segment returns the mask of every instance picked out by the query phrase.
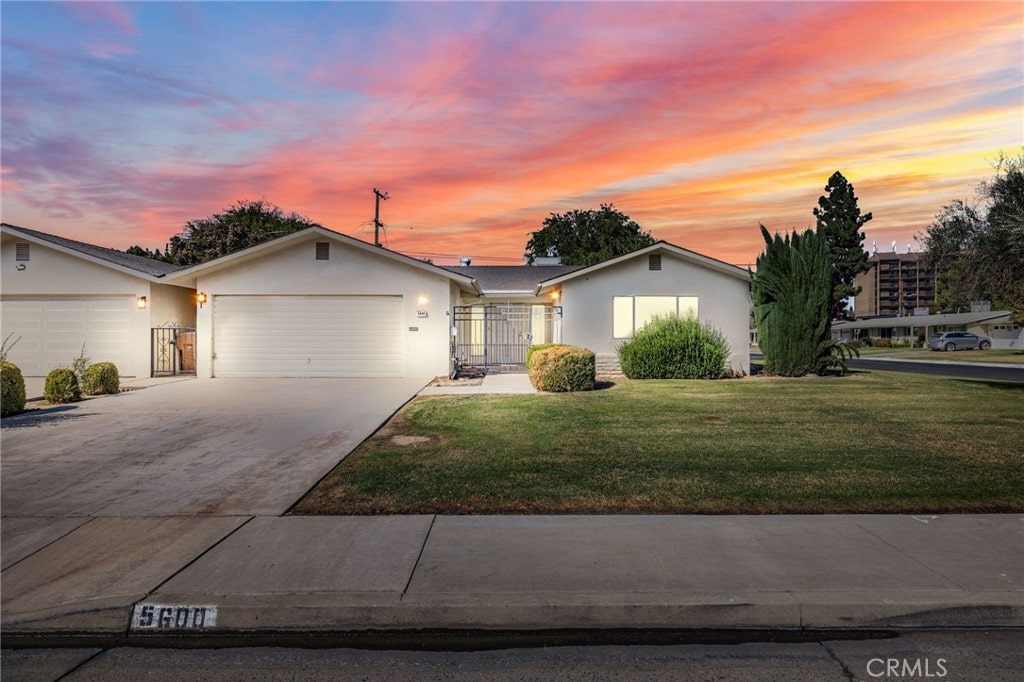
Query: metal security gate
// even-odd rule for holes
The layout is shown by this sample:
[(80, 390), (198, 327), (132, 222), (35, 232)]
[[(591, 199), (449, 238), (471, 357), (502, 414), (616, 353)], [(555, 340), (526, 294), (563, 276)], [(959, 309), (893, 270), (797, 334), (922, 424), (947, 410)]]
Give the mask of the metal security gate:
[(454, 334), (452, 341), (452, 357), (457, 359), (463, 367), (495, 368), (509, 370), (525, 370), (527, 348), (534, 344), (560, 342), (562, 307), (541, 304), (508, 303), (503, 304), (456, 306), (453, 314)]
[(196, 328), (174, 327), (151, 328), (151, 376), (169, 376), (196, 373), (196, 352), (195, 348), (196, 334)]

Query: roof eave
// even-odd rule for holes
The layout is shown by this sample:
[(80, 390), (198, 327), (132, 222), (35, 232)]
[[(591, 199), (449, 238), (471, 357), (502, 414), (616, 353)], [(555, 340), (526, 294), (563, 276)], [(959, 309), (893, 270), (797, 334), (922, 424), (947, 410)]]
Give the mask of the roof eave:
[(317, 234), (339, 241), (368, 253), (378, 254), (387, 258), (448, 279), (457, 283), (460, 287), (478, 294), (479, 289), (474, 279), (419, 260), (394, 251), (373, 245), (345, 234), (317, 226), (308, 228), (238, 251), (220, 257), (170, 274), (173, 279), (182, 279), (195, 278), (202, 274), (207, 274), (249, 260), (265, 253), (282, 249), (294, 242), (313, 234)]
[(14, 226), (5, 223), (2, 227), (2, 231), (25, 240), (54, 250), (64, 254), (79, 258), (88, 262), (106, 267), (113, 270), (152, 282), (163, 283), (168, 283), (167, 275), (176, 274), (175, 272), (166, 273), (155, 275), (94, 256), (90, 254), (23, 232)]
[(677, 246), (662, 240), (651, 245), (596, 264), (590, 265), (566, 274), (540, 282), (536, 288), (537, 296), (554, 287), (579, 276), (592, 273), (597, 271), (632, 259), (654, 251), (662, 250), (673, 254), (681, 258), (747, 282), (750, 282), (750, 272), (741, 268)]

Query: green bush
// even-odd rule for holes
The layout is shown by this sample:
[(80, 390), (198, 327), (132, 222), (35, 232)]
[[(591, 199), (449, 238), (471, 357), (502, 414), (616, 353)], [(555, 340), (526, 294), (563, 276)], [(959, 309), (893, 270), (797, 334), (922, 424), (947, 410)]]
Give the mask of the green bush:
[(53, 370), (47, 375), (44, 386), (44, 398), (51, 403), (66, 403), (80, 399), (80, 391), (77, 379), (74, 372), (71, 368), (58, 368)]
[(594, 352), (587, 349), (569, 345), (558, 344), (536, 350), (531, 353), (527, 364), (529, 377), (533, 386), (539, 390), (550, 392), (562, 392), (592, 390), (594, 384), (596, 368)]
[(101, 362), (88, 366), (83, 373), (82, 392), (86, 395), (115, 394), (119, 392), (119, 373), (115, 365), (109, 362)]
[(680, 319), (674, 316), (656, 317), (635, 333), (634, 338), (621, 344), (618, 349), (620, 364), (625, 375), (631, 379), (718, 379), (725, 376), (730, 347), (723, 333), (709, 324), (702, 323), (694, 317)]
[(0, 367), (0, 416), (6, 417), (24, 411), (26, 400), (26, 392), (24, 379), (20, 370), (15, 364), (4, 361)]

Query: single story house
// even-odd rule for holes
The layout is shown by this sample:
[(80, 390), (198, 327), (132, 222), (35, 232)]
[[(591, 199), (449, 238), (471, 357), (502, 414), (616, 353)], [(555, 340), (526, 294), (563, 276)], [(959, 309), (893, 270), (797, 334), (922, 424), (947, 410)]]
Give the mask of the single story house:
[(0, 330), (13, 346), (7, 358), (19, 366), (25, 376), (44, 376), (57, 366), (69, 366), (85, 347), (85, 355), (95, 361), (112, 361), (125, 377), (149, 377), (153, 370), (152, 328), (174, 326), (195, 327), (194, 291), (189, 287), (167, 282), (167, 275), (179, 268), (173, 265), (17, 226), (2, 224), (0, 228)]
[[(115, 349), (135, 377), (168, 346), (144, 335), (151, 327), (173, 327), (180, 352), (183, 332), (193, 334), (194, 364), (189, 369), (201, 377), (381, 377), (447, 375), (453, 356), (468, 365), (521, 370), (529, 345), (551, 342), (571, 343), (592, 349), (600, 356), (613, 357), (617, 346), (655, 314), (694, 314), (724, 331), (733, 349), (729, 362), (734, 370), (748, 372), (749, 271), (664, 242), (588, 267), (546, 266), (463, 266), (441, 267), (323, 228), (311, 227), (193, 267), (179, 268), (48, 235), (5, 225), (3, 248), (3, 329), (25, 338), (30, 328), (39, 340), (29, 344), (59, 351), (36, 358), (18, 345), (10, 357), (30, 376), (46, 373), (58, 361), (67, 365), (82, 343), (61, 332), (47, 306), (48, 300), (119, 299), (118, 324), (100, 324), (87, 342), (87, 354), (94, 360), (112, 360)], [(25, 278), (16, 254), (24, 241), (65, 259), (35, 261), (36, 278)], [(105, 311), (85, 303), (81, 315), (88, 320)], [(51, 337), (67, 337), (66, 348), (51, 345)], [(117, 338), (125, 345), (116, 348), (99, 345)], [(154, 355), (143, 363), (142, 345)], [(106, 276), (109, 269), (124, 280)]]
[(966, 331), (991, 338), (993, 348), (1014, 349), (1024, 348), (1024, 325), (1011, 322), (1011, 313), (1007, 311), (972, 312), (871, 318), (832, 323), (832, 337), (837, 340), (855, 340), (867, 337), (889, 339), (894, 343), (915, 343), (922, 337), (926, 340), (931, 334), (949, 331)]

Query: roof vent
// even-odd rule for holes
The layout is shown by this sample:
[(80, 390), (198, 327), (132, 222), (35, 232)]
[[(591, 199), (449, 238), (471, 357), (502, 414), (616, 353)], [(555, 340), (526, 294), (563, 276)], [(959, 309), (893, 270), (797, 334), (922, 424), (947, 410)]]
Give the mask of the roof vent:
[(16, 245), (16, 261), (30, 261), (30, 247), (29, 243), (18, 242)]
[(316, 242), (315, 247), (315, 260), (329, 260), (330, 246), (330, 242)]
[(662, 258), (661, 254), (649, 254), (649, 270), (654, 271), (660, 271), (662, 268)]
[(460, 258), (460, 262), (461, 266), (470, 266), (473, 259), (469, 256), (464, 256)]

